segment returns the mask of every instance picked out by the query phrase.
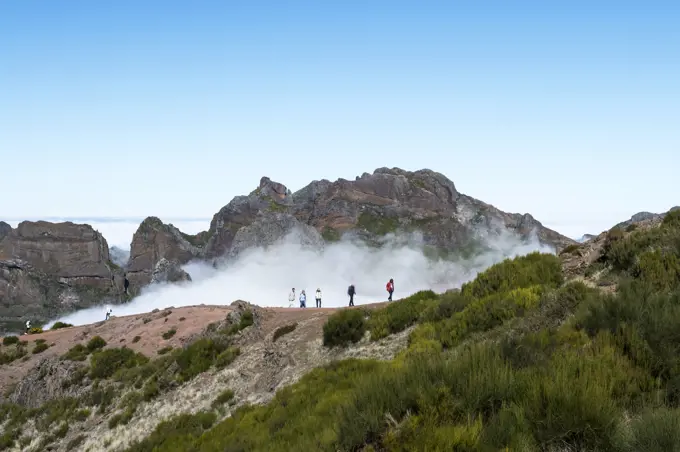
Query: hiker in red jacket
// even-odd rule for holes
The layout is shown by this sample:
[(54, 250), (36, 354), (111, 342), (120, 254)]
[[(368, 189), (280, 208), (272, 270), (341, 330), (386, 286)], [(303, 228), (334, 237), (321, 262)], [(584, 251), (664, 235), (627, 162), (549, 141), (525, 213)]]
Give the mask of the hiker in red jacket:
[(394, 282), (392, 278), (391, 278), (387, 284), (386, 287), (386, 289), (389, 294), (388, 301), (392, 301), (392, 295), (394, 291)]

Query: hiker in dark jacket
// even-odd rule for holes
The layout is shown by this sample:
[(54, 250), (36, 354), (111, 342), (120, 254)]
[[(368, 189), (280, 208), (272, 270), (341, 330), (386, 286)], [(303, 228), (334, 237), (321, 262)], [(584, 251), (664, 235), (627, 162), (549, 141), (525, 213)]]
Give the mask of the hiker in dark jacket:
[(128, 295), (129, 281), (127, 278), (126, 273), (124, 276), (124, 290), (126, 295)]
[(348, 289), (347, 293), (349, 297), (349, 306), (354, 306), (354, 302), (353, 300), (354, 296), (356, 293), (355, 287), (352, 283), (348, 288)]

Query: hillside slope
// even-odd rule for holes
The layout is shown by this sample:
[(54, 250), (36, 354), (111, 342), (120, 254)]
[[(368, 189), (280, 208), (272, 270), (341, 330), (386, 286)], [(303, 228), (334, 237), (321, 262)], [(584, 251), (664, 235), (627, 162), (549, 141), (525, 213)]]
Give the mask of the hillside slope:
[[(22, 382), (4, 392), (0, 445), (10, 450), (201, 451), (247, 450), (252, 451), (319, 450), (323, 451), (482, 450), (563, 451), (567, 450), (664, 451), (680, 448), (680, 409), (677, 395), (680, 312), (680, 218), (680, 211), (657, 221), (607, 232), (597, 258), (573, 266), (573, 249), (557, 256), (535, 253), (496, 264), (458, 290), (439, 295), (426, 291), (393, 303), (346, 309), (264, 309), (239, 301), (228, 307), (192, 307), (112, 320), (105, 323), (28, 336), (25, 344), (5, 340), (0, 380), (7, 388), (8, 374), (19, 374)], [(614, 282), (615, 291), (598, 290), (601, 272)], [(593, 244), (578, 245), (578, 256), (586, 257)]]

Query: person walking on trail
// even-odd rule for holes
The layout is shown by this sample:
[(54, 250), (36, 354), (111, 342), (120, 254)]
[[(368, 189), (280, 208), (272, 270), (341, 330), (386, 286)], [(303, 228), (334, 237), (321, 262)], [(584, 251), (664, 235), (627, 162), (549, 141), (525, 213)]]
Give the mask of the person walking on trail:
[(394, 290), (394, 282), (392, 278), (387, 282), (386, 289), (389, 294), (388, 301), (392, 302), (392, 297)]
[(349, 307), (354, 306), (354, 300), (353, 300), (356, 293), (355, 287), (352, 283), (348, 288), (347, 295), (348, 293), (349, 299)]
[(300, 294), (300, 299), (299, 297), (300, 304), (300, 308), (306, 308), (306, 295), (305, 290), (302, 290)]
[(295, 303), (296, 297), (295, 288), (292, 288), (292, 290), (289, 295), (288, 299), (289, 303), (289, 306), (287, 307), (292, 308), (293, 306), (294, 301)]
[(26, 333), (24, 334), (29, 334), (31, 326), (30, 320), (27, 320), (25, 324), (26, 328)]
[(321, 308), (321, 302), (322, 294), (320, 288), (317, 288), (315, 295), (316, 305), (317, 308)]
[(106, 320), (108, 321), (112, 312), (112, 308), (111, 307), (107, 307), (106, 314)]
[(125, 295), (128, 295), (129, 281), (127, 278), (126, 274), (124, 274), (124, 287)]

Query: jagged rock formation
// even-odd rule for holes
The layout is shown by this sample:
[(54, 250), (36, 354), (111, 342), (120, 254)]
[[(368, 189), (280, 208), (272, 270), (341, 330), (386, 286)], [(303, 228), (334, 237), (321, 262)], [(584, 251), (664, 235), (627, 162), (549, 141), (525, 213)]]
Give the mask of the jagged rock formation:
[(167, 225), (156, 217), (148, 217), (141, 223), (132, 240), (130, 254), (130, 258), (127, 268), (127, 276), (130, 282), (133, 293), (139, 290), (139, 288), (151, 282), (153, 272), (159, 261), (163, 258), (178, 264), (184, 264), (197, 257), (202, 257), (204, 253), (202, 243), (194, 236), (184, 234), (171, 224)]
[(108, 244), (101, 234), (88, 225), (80, 225), (69, 222), (53, 223), (40, 221), (21, 223), (0, 241), (0, 328), (17, 325), (29, 318), (35, 323), (47, 320), (52, 316), (78, 308), (90, 306), (108, 297), (115, 297), (118, 290), (114, 276), (120, 271), (110, 262)]
[[(145, 220), (135, 235), (132, 246), (130, 265), (130, 273), (150, 273), (157, 261), (163, 258), (182, 264), (194, 258), (213, 260), (223, 258), (229, 259), (254, 246), (264, 246), (272, 244), (292, 231), (299, 231), (300, 241), (311, 246), (322, 246), (323, 242), (337, 241), (344, 234), (349, 233), (363, 240), (376, 242), (380, 237), (392, 232), (417, 230), (422, 232), (425, 243), (444, 251), (455, 252), (466, 246), (474, 246), (484, 242), (485, 236), (510, 230), (526, 238), (533, 234), (543, 243), (559, 249), (577, 242), (543, 226), (529, 214), (511, 214), (503, 212), (492, 206), (458, 192), (453, 182), (441, 174), (427, 169), (411, 172), (398, 169), (379, 168), (371, 174), (366, 173), (352, 181), (342, 179), (332, 182), (327, 180), (315, 181), (293, 194), (283, 185), (263, 176), (257, 189), (246, 196), (238, 196), (214, 215), (209, 230), (195, 236), (188, 236), (155, 218)], [(149, 279), (145, 277), (137, 280), (142, 285)]]
[(676, 206), (671, 208), (668, 212), (660, 213), (655, 213), (643, 211), (644, 212), (639, 212), (631, 216), (631, 218), (618, 224), (613, 227), (624, 228), (633, 224), (638, 224), (647, 221), (660, 221), (665, 217), (667, 213), (675, 211), (680, 210), (680, 206)]
[(3, 221), (0, 221), (0, 241), (1, 241), (12, 231), (12, 227), (7, 223)]
[(151, 283), (176, 282), (187, 281), (191, 281), (190, 275), (183, 270), (181, 268), (177, 263), (169, 261), (165, 258), (162, 258), (156, 265), (151, 276)]

